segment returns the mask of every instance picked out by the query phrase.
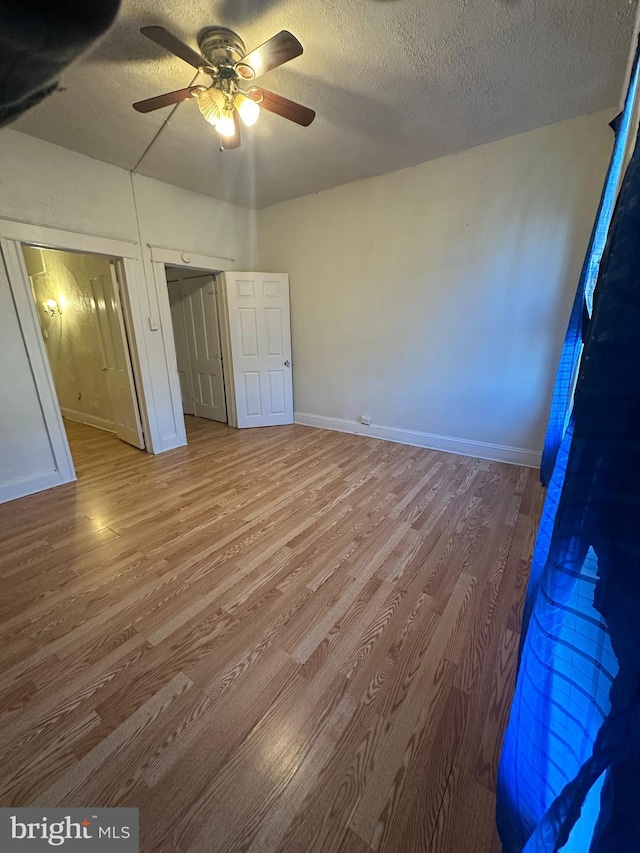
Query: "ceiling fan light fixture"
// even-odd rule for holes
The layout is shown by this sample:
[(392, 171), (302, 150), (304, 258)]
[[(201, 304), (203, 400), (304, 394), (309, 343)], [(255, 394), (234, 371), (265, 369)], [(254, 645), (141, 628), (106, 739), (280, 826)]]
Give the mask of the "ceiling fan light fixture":
[(234, 149), (241, 146), (240, 120), (249, 127), (255, 124), (263, 109), (306, 128), (315, 118), (315, 111), (275, 93), (252, 85), (246, 90), (240, 86), (284, 64), (304, 53), (302, 45), (288, 30), (282, 30), (247, 54), (243, 40), (235, 32), (223, 26), (211, 26), (201, 32), (198, 41), (200, 54), (161, 26), (145, 26), (140, 30), (144, 36), (201, 72), (206, 73), (212, 81), (209, 86), (198, 84), (136, 102), (132, 107), (142, 114), (168, 107), (173, 108), (154, 138), (153, 142), (180, 103), (194, 98), (202, 115), (216, 130), (221, 137), (220, 150)]
[(197, 91), (195, 95), (199, 109), (204, 118), (217, 129), (226, 106), (226, 98), (220, 89), (213, 86), (208, 88), (203, 88)]
[(216, 125), (216, 129), (222, 137), (233, 137), (236, 131), (233, 113), (233, 106), (226, 106), (222, 112), (221, 116)]
[(258, 103), (250, 98), (244, 93), (240, 91), (235, 95), (234, 102), (235, 106), (244, 124), (249, 127), (255, 124), (260, 114), (260, 108)]

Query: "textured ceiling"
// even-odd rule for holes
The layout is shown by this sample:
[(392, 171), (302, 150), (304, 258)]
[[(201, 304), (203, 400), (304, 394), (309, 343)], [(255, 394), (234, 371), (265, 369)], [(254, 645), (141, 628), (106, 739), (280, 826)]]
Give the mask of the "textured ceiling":
[(261, 85), (317, 109), (317, 119), (306, 129), (264, 112), (251, 132), (244, 129), (242, 149), (218, 153), (216, 132), (201, 118), (194, 101), (183, 103), (136, 170), (142, 174), (247, 206), (258, 207), (425, 161), (554, 122), (618, 105), (632, 36), (637, 0), (354, 0), (181, 0), (159, 3), (148, 0), (125, 0), (114, 30), (87, 56), (64, 74), (61, 90), (14, 123), (12, 128), (130, 170), (134, 168), (170, 109), (141, 116), (130, 107), (132, 102), (190, 84), (193, 69), (139, 35), (141, 25), (161, 24), (197, 49), (196, 33), (206, 25), (221, 24), (237, 29), (250, 50), (281, 29), (290, 29), (303, 43), (305, 54), (260, 79)]

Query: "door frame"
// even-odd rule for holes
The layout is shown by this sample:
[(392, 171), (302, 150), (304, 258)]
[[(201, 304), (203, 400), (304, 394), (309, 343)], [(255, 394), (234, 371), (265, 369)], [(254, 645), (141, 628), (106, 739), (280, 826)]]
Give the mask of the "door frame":
[[(201, 255), (153, 246), (149, 246), (159, 312), (160, 324), (163, 334), (163, 342), (166, 361), (172, 368), (169, 372), (171, 399), (178, 437), (182, 439), (182, 445), (187, 443), (178, 372), (168, 287), (165, 265), (193, 269), (214, 275), (216, 296), (220, 295), (219, 276), (224, 271), (235, 271), (234, 259)], [(228, 425), (234, 427), (235, 403), (231, 396), (231, 389), (228, 382), (228, 371), (230, 363), (230, 340), (224, 329), (224, 312), (218, 298), (219, 318)]]
[(168, 295), (163, 263), (201, 269), (212, 274), (236, 268), (235, 258), (208, 256), (144, 243), (140, 238), (130, 239), (8, 217), (0, 214), (0, 266), (6, 275), (36, 393), (41, 409), (55, 471), (16, 482), (0, 485), (0, 503), (75, 480), (75, 473), (52, 382), (39, 324), (34, 325), (35, 306), (21, 248), (22, 243), (57, 250), (103, 255), (116, 261), (120, 284), (121, 299), (129, 337), (129, 347), (147, 453), (158, 454), (186, 444), (186, 438), (177, 377)]
[[(130, 241), (103, 237), (21, 222), (0, 219), (0, 246), (8, 281), (50, 444), (56, 471), (45, 483), (34, 483), (30, 485), (29, 493), (76, 480), (76, 473), (57, 395), (22, 249), (23, 244), (48, 249), (104, 256), (114, 261), (117, 272), (125, 327), (128, 338), (128, 346), (146, 449), (151, 452), (149, 412), (144, 395), (145, 380), (143, 366), (138, 356), (140, 319), (132, 306), (131, 295), (135, 288), (127, 286), (138, 279), (139, 254), (137, 244)], [(8, 495), (3, 501), (22, 495)]]

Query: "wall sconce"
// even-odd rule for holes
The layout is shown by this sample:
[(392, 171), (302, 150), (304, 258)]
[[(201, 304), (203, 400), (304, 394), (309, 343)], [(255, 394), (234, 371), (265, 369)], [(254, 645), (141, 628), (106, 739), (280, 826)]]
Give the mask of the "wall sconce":
[(42, 304), (45, 314), (51, 317), (62, 314), (62, 308), (56, 300), (52, 299), (48, 299), (44, 301), (43, 300)]

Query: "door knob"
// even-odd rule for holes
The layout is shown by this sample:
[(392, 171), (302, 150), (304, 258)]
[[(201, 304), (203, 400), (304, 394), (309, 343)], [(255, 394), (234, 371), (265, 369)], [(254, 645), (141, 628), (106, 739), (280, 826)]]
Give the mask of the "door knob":
[(284, 364), (286, 367), (290, 367), (291, 366), (291, 362), (289, 360), (285, 360), (284, 363)]

